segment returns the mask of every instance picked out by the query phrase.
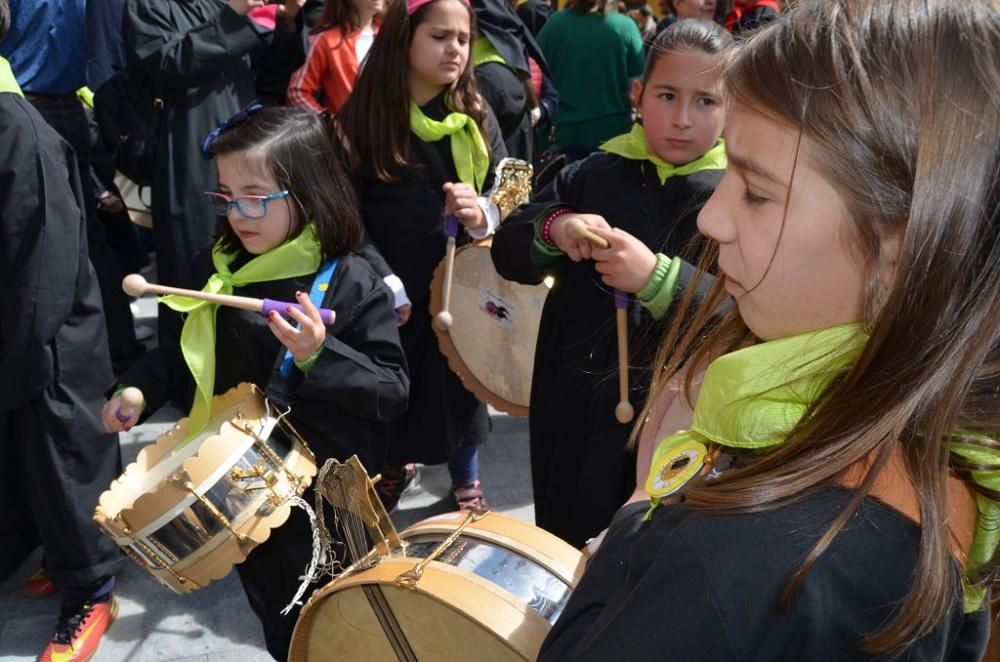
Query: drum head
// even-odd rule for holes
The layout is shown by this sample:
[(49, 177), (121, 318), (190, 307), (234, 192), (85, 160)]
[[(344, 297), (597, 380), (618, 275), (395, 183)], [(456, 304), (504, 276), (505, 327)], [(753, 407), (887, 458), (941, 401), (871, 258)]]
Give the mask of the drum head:
[[(442, 331), (435, 328), (442, 354), (447, 358), (449, 366), (476, 397), (513, 416), (528, 416), (534, 353), (543, 306), (549, 289), (546, 285), (529, 286), (506, 280), (497, 273), (490, 255), (490, 241), (486, 240), (462, 247), (456, 251), (450, 306), (454, 322), (450, 330)], [(431, 286), (430, 308), (432, 316), (441, 311), (444, 267), (444, 262), (436, 269)]]

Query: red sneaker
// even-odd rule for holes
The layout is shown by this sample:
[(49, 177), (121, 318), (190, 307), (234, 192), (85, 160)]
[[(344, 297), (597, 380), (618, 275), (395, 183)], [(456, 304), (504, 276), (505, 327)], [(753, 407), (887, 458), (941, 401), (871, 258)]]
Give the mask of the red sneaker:
[(28, 580), (24, 586), (23, 592), (26, 597), (33, 598), (44, 598), (52, 595), (58, 592), (58, 589), (48, 576), (44, 568), (39, 568)]
[(100, 600), (92, 602), (64, 601), (55, 634), (38, 659), (41, 662), (84, 662), (91, 659), (98, 647), (102, 637), (117, 615), (117, 604), (113, 596), (109, 594)]

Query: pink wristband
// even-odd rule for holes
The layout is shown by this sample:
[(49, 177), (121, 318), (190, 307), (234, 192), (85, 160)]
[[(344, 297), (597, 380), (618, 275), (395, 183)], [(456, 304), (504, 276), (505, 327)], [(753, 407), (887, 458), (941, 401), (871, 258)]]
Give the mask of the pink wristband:
[(551, 235), (551, 227), (556, 219), (563, 215), (572, 212), (569, 208), (562, 207), (564, 208), (558, 208), (549, 214), (549, 215), (543, 222), (540, 228), (540, 235), (543, 242), (547, 245), (553, 248), (558, 248)]

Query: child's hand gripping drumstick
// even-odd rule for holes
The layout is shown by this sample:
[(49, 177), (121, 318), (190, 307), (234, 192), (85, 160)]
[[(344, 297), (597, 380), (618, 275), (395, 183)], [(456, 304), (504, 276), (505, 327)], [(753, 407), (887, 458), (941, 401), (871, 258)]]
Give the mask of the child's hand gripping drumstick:
[(126, 387), (118, 395), (107, 402), (102, 409), (101, 416), (106, 432), (127, 431), (133, 427), (142, 413), (144, 402), (144, 396), (138, 388), (132, 387)]
[[(628, 398), (628, 353), (627, 320), (628, 295), (620, 289), (615, 289), (616, 325), (617, 329), (619, 372), (619, 402), (615, 409), (615, 417), (621, 423), (628, 423), (634, 418), (634, 409)], [(611, 249), (611, 243), (599, 234), (604, 228), (589, 228), (577, 218), (568, 218), (565, 222), (565, 232), (571, 237), (577, 239), (585, 239), (599, 249)]]

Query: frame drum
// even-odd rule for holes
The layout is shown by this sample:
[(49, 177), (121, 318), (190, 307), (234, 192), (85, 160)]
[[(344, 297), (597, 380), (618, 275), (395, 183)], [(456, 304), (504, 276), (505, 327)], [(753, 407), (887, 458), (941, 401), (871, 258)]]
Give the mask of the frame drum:
[(316, 474), (315, 458), (302, 439), (251, 384), (242, 384), (212, 399), (212, 416), (204, 431), (183, 445), (188, 430), (186, 418), (145, 448), (101, 497), (93, 518), (97, 524), (129, 556), (160, 582), (179, 593), (190, 593), (225, 575), (290, 516), (289, 498), (301, 495)]
[[(497, 273), (490, 255), (491, 240), (487, 239), (458, 248), (455, 255), (450, 306), (454, 321), (451, 329), (443, 331), (432, 325), (438, 338), (439, 346), (451, 369), (461, 378), (463, 385), (480, 400), (513, 416), (528, 416), (535, 348), (543, 305), (549, 289), (545, 284), (530, 286), (506, 280)], [(430, 290), (430, 310), (432, 318), (443, 309), (442, 294), (445, 266), (443, 262), (435, 271)]]
[(550, 627), (557, 620), (584, 568), (582, 553), (551, 534), (515, 518), (489, 513), (450, 513), (423, 520), (399, 534), (405, 545), (402, 552), (382, 559), (368, 557), (375, 565), (349, 571), (315, 593), (303, 609), (295, 630), (289, 656), (290, 662), (337, 660), (455, 662), (461, 661), (494, 662), (534, 660)]

